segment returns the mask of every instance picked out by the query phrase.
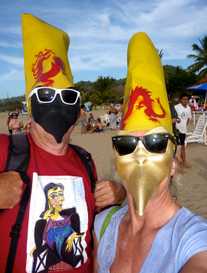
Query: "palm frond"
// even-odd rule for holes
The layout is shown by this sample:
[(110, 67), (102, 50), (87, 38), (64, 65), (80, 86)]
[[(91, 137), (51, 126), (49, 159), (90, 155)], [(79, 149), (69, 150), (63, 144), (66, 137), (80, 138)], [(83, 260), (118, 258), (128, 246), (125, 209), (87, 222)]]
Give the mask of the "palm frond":
[(197, 44), (193, 44), (192, 46), (192, 50), (196, 52), (198, 53), (196, 54), (202, 54), (203, 53), (203, 49)]
[[(194, 54), (189, 54), (188, 57), (194, 59), (194, 63), (187, 68), (192, 72), (205, 73), (205, 70), (207, 66), (207, 36), (205, 36), (201, 39), (199, 39), (199, 43), (198, 44), (194, 43), (192, 45), (192, 49), (194, 52)], [(204, 69), (204, 72), (203, 71)]]

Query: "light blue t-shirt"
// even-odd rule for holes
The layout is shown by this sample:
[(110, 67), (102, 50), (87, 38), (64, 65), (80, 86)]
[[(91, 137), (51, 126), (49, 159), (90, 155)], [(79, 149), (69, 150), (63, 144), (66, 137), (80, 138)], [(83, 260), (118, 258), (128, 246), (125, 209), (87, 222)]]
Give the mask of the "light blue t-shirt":
[[(206, 220), (199, 216), (194, 214), (185, 208), (181, 208), (168, 223), (159, 230), (155, 237), (150, 250), (145, 260), (139, 273), (178, 273), (186, 262), (193, 256), (199, 252), (207, 251), (207, 220)], [(109, 273), (115, 257), (118, 234), (119, 226), (128, 209), (127, 205), (117, 211), (112, 217), (110, 223), (104, 233), (103, 237), (100, 240), (100, 230), (106, 216), (110, 209), (105, 210), (96, 216), (94, 227), (96, 236), (99, 243), (97, 254), (97, 259), (99, 266), (99, 273)]]

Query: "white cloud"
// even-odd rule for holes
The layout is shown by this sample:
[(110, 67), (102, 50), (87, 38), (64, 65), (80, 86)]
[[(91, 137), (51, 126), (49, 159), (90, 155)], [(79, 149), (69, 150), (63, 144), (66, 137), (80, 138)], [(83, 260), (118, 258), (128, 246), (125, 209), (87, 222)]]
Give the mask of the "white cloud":
[(0, 82), (3, 83), (10, 81), (19, 81), (20, 79), (22, 80), (24, 75), (23, 74), (24, 72), (22, 70), (12, 69), (11, 70), (3, 74), (0, 74)]
[[(173, 0), (169, 1), (161, 0), (153, 3), (154, 7), (149, 10), (151, 11), (139, 11), (139, 5), (133, 9), (133, 5), (128, 2), (128, 6), (125, 7), (125, 14), (132, 14), (129, 16), (129, 20), (125, 18), (131, 24), (132, 28), (138, 31), (143, 30), (149, 33), (159, 48), (159, 44), (163, 44), (167, 46), (171, 44), (177, 44), (172, 53), (175, 59), (177, 54), (179, 54), (180, 48), (185, 47), (187, 50), (187, 41), (189, 42), (188, 49), (189, 51), (191, 44), (192, 40), (207, 33), (207, 26), (206, 22), (207, 6), (198, 8), (198, 2), (196, 6), (197, 1), (193, 0)], [(184, 59), (187, 56), (183, 56)]]
[[(53, 1), (49, 8), (43, 0), (41, 7), (36, 2), (32, 5), (28, 5), (28, 11), (33, 13), (48, 22), (55, 25), (64, 30), (69, 34), (71, 41), (69, 52), (72, 69), (75, 71), (74, 75), (80, 71), (100, 71), (100, 76), (102, 70), (113, 69), (126, 68), (127, 45), (132, 34), (138, 31), (146, 31), (152, 39), (156, 47), (164, 50), (164, 62), (174, 61), (178, 64), (186, 62), (187, 55), (191, 53), (191, 45), (200, 38), (207, 34), (206, 13), (207, 15), (207, 2), (200, 0), (132, 0), (128, 1), (124, 0), (96, 1), (76, 1), (62, 0), (60, 4)], [(10, 71), (10, 76), (17, 77), (21, 75), (16, 72), (20, 69), (23, 74), (23, 59), (14, 54), (12, 50), (17, 48), (21, 48), (20, 40), (21, 32), (20, 19), (19, 23), (15, 25), (8, 24), (8, 28), (0, 24), (0, 32), (2, 38), (0, 42), (0, 60), (12, 65), (14, 69)], [(15, 37), (14, 42), (10, 43), (6, 38), (7, 33), (9, 38)], [(4, 20), (5, 25), (7, 20)]]
[[(207, 5), (198, 9), (198, 1), (192, 0), (173, 0), (169, 1), (163, 0), (157, 1), (114, 1), (110, 8), (106, 7), (97, 11), (94, 15), (94, 11), (90, 12), (84, 17), (86, 10), (81, 10), (79, 16), (82, 20), (77, 20), (75, 25), (67, 24), (66, 29), (71, 38), (71, 51), (75, 50), (72, 60), (74, 69), (86, 69), (96, 68), (95, 64), (99, 64), (99, 68), (106, 67), (121, 67), (126, 64), (126, 53), (128, 41), (133, 33), (140, 31), (146, 31), (150, 36), (154, 42), (156, 47), (164, 50), (164, 60), (179, 60), (184, 61), (186, 57), (191, 51), (191, 44), (207, 33), (206, 15), (207, 13)], [(87, 62), (82, 61), (81, 55), (86, 60)]]
[(0, 54), (0, 60), (10, 64), (13, 65), (15, 65), (23, 67), (23, 58), (19, 57), (15, 57), (10, 55), (4, 54)]
[(14, 69), (13, 68), (7, 72), (3, 73), (0, 74), (0, 83), (1, 87), (0, 96), (0, 100), (1, 98), (12, 97), (17, 96), (24, 95), (24, 83), (23, 79), (24, 77), (23, 70), (20, 70)]
[(22, 48), (22, 43), (18, 42), (14, 42), (10, 43), (6, 41), (0, 41), (0, 48)]
[[(139, 31), (146, 31), (150, 36), (154, 42), (157, 48), (163, 48), (164, 52), (164, 58), (167, 60), (177, 59), (184, 60), (191, 51), (191, 46), (192, 42), (196, 42), (197, 38), (207, 33), (206, 15), (207, 13), (207, 5), (198, 9), (198, 0), (178, 0), (128, 1), (123, 0), (117, 1), (113, 0), (109, 6), (103, 2), (102, 6), (92, 5), (84, 5), (79, 8), (72, 5), (67, 5), (63, 8), (56, 9), (54, 6), (50, 8), (42, 7), (33, 7), (33, 10), (40, 13), (40, 17), (44, 15), (43, 19), (48, 18), (49, 23), (58, 22), (59, 28), (62, 24), (66, 32), (68, 32), (71, 39), (71, 52), (74, 52), (72, 58), (75, 68), (79, 68), (82, 64), (82, 69), (91, 69), (92, 66), (98, 63), (102, 67), (108, 67), (111, 65), (114, 67), (125, 65), (125, 58), (128, 41), (133, 33)], [(19, 28), (15, 27), (10, 27), (10, 31), (17, 33)], [(81, 59), (88, 60), (88, 65)]]
[(9, 25), (11, 26), (1, 26), (0, 29), (0, 33), (6, 34), (10, 34), (21, 35), (21, 26), (13, 26)]

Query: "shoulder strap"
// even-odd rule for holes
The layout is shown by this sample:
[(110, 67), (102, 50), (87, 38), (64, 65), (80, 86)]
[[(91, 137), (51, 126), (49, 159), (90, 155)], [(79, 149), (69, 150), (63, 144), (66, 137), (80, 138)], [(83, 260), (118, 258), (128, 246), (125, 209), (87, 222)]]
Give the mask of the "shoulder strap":
[(91, 182), (91, 188), (93, 193), (95, 189), (96, 179), (94, 175), (94, 168), (92, 158), (90, 153), (89, 153), (84, 149), (78, 146), (73, 144), (69, 144), (69, 145), (78, 155), (82, 161), (87, 171), (89, 178)]
[(99, 239), (100, 241), (103, 236), (108, 226), (109, 225), (113, 215), (122, 207), (120, 206), (115, 206), (117, 207), (112, 207), (109, 211), (104, 219), (104, 220), (101, 227), (99, 237)]
[(16, 220), (11, 229), (10, 234), (11, 239), (5, 272), (6, 273), (12, 273), (15, 260), (18, 243), (20, 233), (22, 224), (24, 217), (25, 212), (30, 196), (30, 183), (29, 178), (26, 174), (27, 167), (29, 162), (30, 152), (29, 142), (26, 135), (20, 134), (18, 135), (11, 135), (10, 138), (9, 148), (7, 162), (5, 171), (14, 170), (19, 172), (22, 179), (26, 186), (20, 202), (19, 209), (17, 215)]
[(22, 172), (26, 172), (28, 166), (30, 154), (30, 147), (28, 139), (26, 135), (24, 134), (18, 134), (14, 135), (10, 135), (9, 138), (9, 147), (7, 161), (5, 171), (16, 170), (14, 171)]

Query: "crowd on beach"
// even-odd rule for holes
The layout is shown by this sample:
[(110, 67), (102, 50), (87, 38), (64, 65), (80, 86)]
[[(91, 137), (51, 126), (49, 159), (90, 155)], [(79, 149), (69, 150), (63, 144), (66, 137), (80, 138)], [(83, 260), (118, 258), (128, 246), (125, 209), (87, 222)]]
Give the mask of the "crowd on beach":
[(105, 114), (100, 116), (97, 118), (94, 117), (93, 111), (87, 112), (84, 105), (81, 106), (81, 109), (79, 121), (81, 126), (81, 132), (82, 134), (87, 133), (98, 133), (103, 132), (108, 129), (111, 130), (115, 130), (119, 128), (122, 114), (121, 109), (121, 105), (119, 104), (111, 104), (108, 108)]
[[(114, 130), (119, 129), (122, 116), (122, 108), (121, 104), (112, 103), (104, 108), (106, 108), (105, 114), (96, 117), (93, 110), (93, 105), (89, 108), (82, 104), (81, 106), (80, 117), (78, 122), (81, 128), (81, 134), (90, 133), (98, 133), (103, 132), (107, 130)], [(21, 116), (21, 111), (17, 109), (8, 113), (7, 125), (9, 134), (18, 134), (24, 132), (28, 132), (30, 127), (30, 121), (29, 119), (25, 122), (22, 121)], [(188, 104), (192, 112), (200, 111), (204, 111), (203, 104), (202, 106), (199, 102), (200, 97), (196, 96), (188, 96)], [(176, 128), (175, 124), (180, 122), (174, 107), (175, 103), (171, 103), (171, 114), (174, 119), (173, 120), (174, 128)], [(176, 129), (174, 132), (176, 133)]]
[(201, 99), (199, 96), (192, 95), (189, 99), (189, 105), (191, 108), (191, 110), (196, 112), (197, 111), (202, 111), (200, 112), (207, 111), (207, 104), (205, 100), (202, 104)]
[[(111, 104), (107, 109), (106, 113), (98, 117), (95, 117), (94, 111), (91, 109), (90, 111), (86, 111), (86, 109), (84, 105), (81, 106), (80, 116), (78, 122), (80, 124), (81, 130), (81, 134), (90, 133), (98, 133), (103, 132), (106, 130), (115, 130), (119, 128), (122, 114), (121, 110), (121, 106), (118, 104)], [(21, 117), (21, 112), (17, 109), (8, 113), (7, 123), (8, 133), (11, 134), (17, 134), (24, 133), (24, 132), (28, 133), (30, 128), (30, 119), (29, 119), (25, 122), (24, 123)]]

